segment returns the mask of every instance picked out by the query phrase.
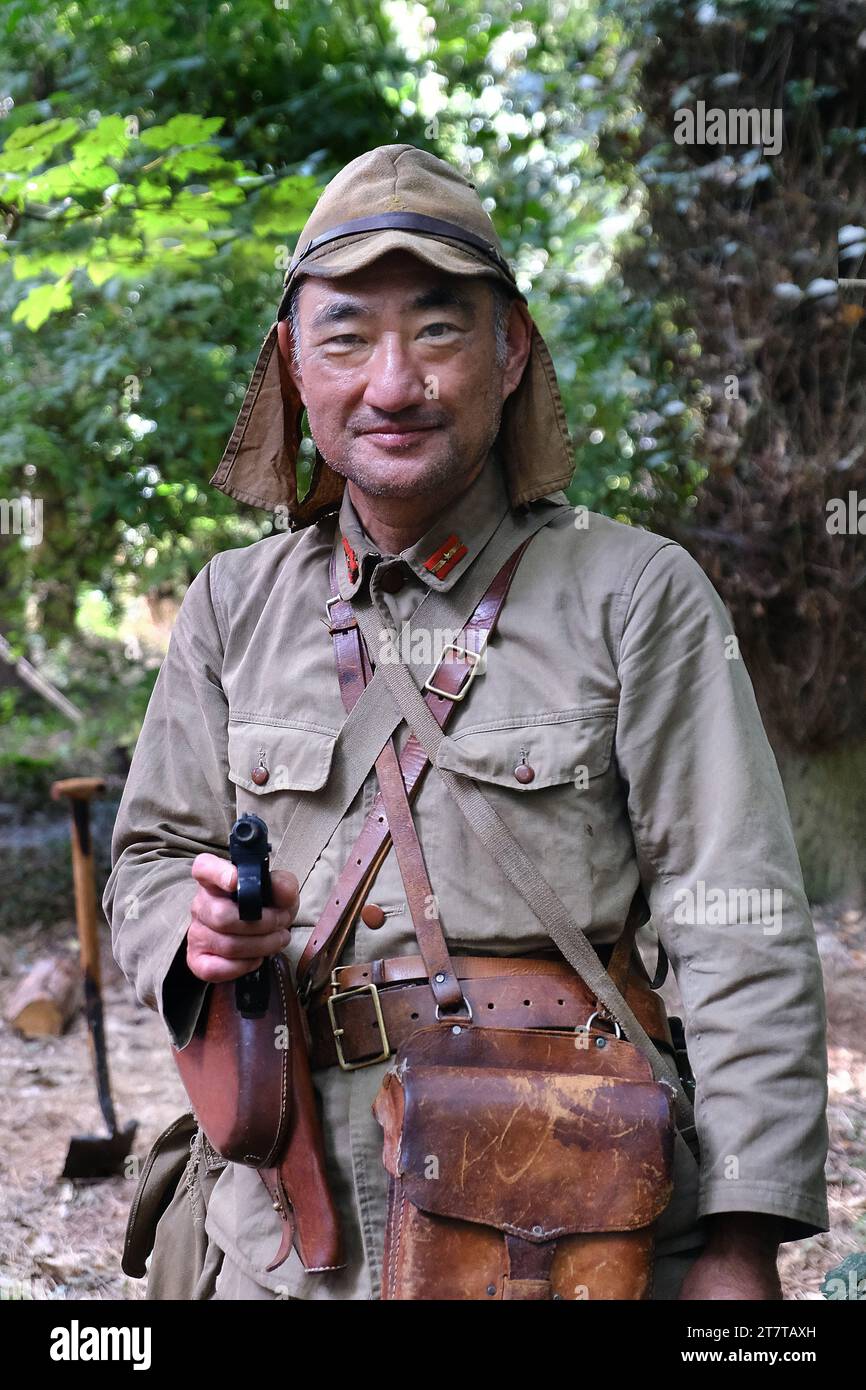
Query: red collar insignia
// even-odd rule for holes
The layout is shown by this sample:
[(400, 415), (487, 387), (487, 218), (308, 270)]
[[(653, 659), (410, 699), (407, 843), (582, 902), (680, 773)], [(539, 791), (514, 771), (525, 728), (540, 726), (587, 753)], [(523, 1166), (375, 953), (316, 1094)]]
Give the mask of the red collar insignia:
[(439, 579), (443, 579), (467, 553), (468, 549), (466, 545), (462, 543), (456, 534), (451, 534), (435, 552), (424, 561), (424, 567)]
[(343, 548), (346, 556), (347, 562), (349, 580), (353, 584), (357, 581), (359, 570), (359, 565), (357, 557), (353, 549), (343, 535), (342, 540)]

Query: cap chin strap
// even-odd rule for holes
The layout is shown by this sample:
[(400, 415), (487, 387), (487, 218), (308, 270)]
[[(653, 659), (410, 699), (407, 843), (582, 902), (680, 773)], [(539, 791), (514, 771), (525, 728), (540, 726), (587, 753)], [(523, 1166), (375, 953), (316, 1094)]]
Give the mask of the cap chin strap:
[(305, 258), (325, 244), (345, 236), (386, 229), (405, 230), (436, 238), (444, 237), (463, 242), (473, 247), (501, 271), (516, 288), (516, 281), (510, 266), (494, 245), (475, 233), (455, 223), (421, 214), (403, 211), (378, 214), (354, 219), (339, 224), (313, 239), (297, 259), (291, 264), (286, 280), (288, 281)]

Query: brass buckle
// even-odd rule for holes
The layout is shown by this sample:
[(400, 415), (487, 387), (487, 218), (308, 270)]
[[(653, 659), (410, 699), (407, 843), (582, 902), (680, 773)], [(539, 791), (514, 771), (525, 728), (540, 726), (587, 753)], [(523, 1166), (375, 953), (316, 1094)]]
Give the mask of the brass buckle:
[[(477, 672), (483, 653), (475, 652), (465, 646), (450, 641), (444, 648), (436, 665), (422, 688), (456, 702), (463, 700), (467, 693)], [(449, 649), (467, 658), (471, 658), (469, 676), (462, 688), (456, 693), (444, 690), (434, 684), (434, 678), (437, 674)]]
[[(330, 995), (327, 1000), (327, 1006), (336, 1048), (338, 1061), (341, 1070), (348, 1071), (365, 1067), (388, 1059), (392, 1051), (387, 1035), (377, 985), (371, 981), (370, 983)], [(375, 1011), (376, 1021), (381, 1037), (382, 1052), (378, 1055), (355, 1062), (346, 1061), (342, 1048), (341, 1038), (345, 1030), (337, 1025), (334, 1006), (341, 1000), (363, 993), (367, 992), (371, 994)], [(332, 972), (331, 984), (337, 991), (339, 987), (336, 977), (338, 967)]]

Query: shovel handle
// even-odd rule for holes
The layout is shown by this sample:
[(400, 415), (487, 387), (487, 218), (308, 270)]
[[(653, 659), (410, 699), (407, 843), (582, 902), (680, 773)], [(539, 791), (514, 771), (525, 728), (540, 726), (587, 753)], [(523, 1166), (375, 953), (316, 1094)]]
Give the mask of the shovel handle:
[(53, 783), (50, 790), (52, 799), (59, 801), (65, 796), (73, 799), (90, 800), (105, 791), (105, 781), (99, 778), (85, 777), (58, 780)]
[(52, 799), (59, 801), (64, 798), (70, 802), (72, 816), (71, 841), (76, 917), (84, 979), (85, 1008), (95, 1068), (99, 1104), (111, 1137), (118, 1134), (117, 1123), (111, 1095), (101, 993), (101, 978), (96, 908), (96, 892), (93, 853), (90, 831), (90, 801), (105, 789), (104, 780), (97, 778), (72, 778), (55, 782), (51, 788)]
[(106, 786), (103, 780), (95, 778), (73, 778), (55, 782), (51, 788), (52, 799), (59, 801), (65, 798), (70, 802), (72, 816), (71, 837), (73, 874), (77, 926), (81, 953), (81, 963), (86, 980), (93, 980), (98, 990), (100, 983), (100, 968), (96, 910), (96, 897), (92, 845), (90, 831), (90, 801)]

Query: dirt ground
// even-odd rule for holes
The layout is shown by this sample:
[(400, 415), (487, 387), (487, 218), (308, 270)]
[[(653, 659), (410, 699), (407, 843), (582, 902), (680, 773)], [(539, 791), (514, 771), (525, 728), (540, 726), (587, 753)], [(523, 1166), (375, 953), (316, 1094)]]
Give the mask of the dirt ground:
[[(123, 1275), (119, 1263), (125, 1225), (138, 1174), (94, 1183), (76, 1183), (60, 1178), (71, 1134), (104, 1132), (97, 1102), (84, 1017), (80, 1012), (63, 1038), (27, 1041), (0, 1024), (0, 1067), (3, 1120), (0, 1153), (4, 1173), (0, 1214), (0, 1298), (137, 1300), (144, 1296), (144, 1282)], [(819, 1299), (822, 1278), (847, 1255), (866, 1248), (866, 912), (815, 910), (815, 924), (825, 970), (829, 1025), (831, 1154), (827, 1166), (832, 1232), (783, 1246), (780, 1264), (786, 1299)], [(159, 1016), (140, 1005), (114, 963), (105, 930), (103, 941), (104, 999), (113, 1091), (119, 1125), (138, 1120), (135, 1153), (141, 1163), (156, 1136), (187, 1107)], [(53, 951), (78, 951), (73, 922), (44, 927), (38, 923), (0, 936), (0, 1008), (16, 982), (40, 955)]]

